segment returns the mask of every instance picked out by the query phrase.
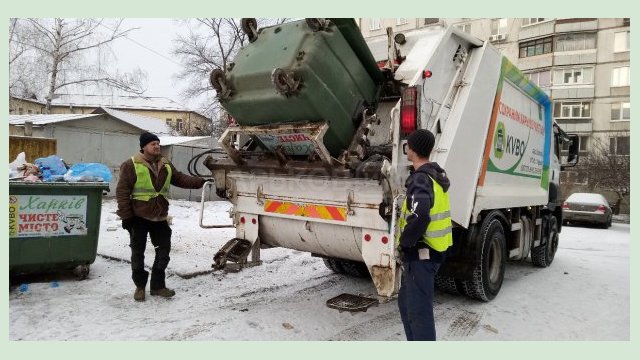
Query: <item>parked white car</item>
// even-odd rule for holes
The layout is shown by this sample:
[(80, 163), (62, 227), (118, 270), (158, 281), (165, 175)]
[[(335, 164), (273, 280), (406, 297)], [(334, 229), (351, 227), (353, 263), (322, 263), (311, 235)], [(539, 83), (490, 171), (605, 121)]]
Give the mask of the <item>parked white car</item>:
[(607, 200), (603, 195), (595, 193), (572, 193), (562, 205), (563, 215), (563, 224), (578, 222), (583, 223), (593, 223), (601, 225), (604, 229), (611, 226), (612, 218), (612, 210)]

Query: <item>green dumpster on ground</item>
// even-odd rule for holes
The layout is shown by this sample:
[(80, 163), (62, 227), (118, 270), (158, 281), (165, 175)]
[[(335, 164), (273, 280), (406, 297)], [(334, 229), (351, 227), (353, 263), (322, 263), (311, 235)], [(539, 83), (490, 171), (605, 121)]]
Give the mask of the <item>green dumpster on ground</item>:
[(76, 270), (79, 277), (85, 278), (89, 271), (89, 265), (95, 261), (97, 250), (101, 212), (102, 194), (104, 190), (108, 190), (108, 183), (98, 182), (77, 182), (73, 183), (61, 182), (35, 183), (9, 182), (9, 274), (36, 273), (60, 270)]

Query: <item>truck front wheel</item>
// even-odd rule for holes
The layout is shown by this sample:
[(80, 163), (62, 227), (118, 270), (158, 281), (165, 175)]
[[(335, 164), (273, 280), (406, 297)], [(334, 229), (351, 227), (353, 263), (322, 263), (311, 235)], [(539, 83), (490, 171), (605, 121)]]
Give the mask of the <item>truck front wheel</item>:
[(555, 256), (557, 249), (559, 241), (558, 228), (557, 220), (555, 216), (551, 216), (549, 222), (549, 234), (547, 234), (547, 241), (543, 244), (537, 247), (532, 249), (531, 253), (531, 257), (533, 265), (540, 267), (548, 267), (552, 262)]
[(480, 264), (475, 267), (472, 275), (472, 280), (464, 280), (461, 282), (462, 286), (462, 292), (469, 297), (483, 301), (491, 301), (499, 292), (504, 278), (504, 274), (506, 263), (506, 243), (503, 225), (496, 215), (490, 214), (483, 223), (483, 228), (480, 233), (482, 243), (480, 260)]

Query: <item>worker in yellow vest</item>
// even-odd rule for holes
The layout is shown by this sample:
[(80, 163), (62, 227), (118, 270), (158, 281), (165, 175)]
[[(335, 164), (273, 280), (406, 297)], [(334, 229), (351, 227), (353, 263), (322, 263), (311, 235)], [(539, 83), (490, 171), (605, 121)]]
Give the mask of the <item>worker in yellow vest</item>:
[(165, 271), (170, 260), (171, 236), (172, 232), (167, 221), (169, 204), (168, 199), (168, 193), (170, 185), (192, 189), (200, 188), (206, 183), (204, 179), (187, 175), (177, 171), (173, 165), (161, 155), (159, 138), (152, 133), (146, 132), (140, 136), (140, 152), (124, 162), (120, 167), (119, 178), (116, 190), (116, 195), (118, 206), (117, 214), (122, 220), (122, 227), (129, 232), (130, 238), (132, 278), (136, 288), (134, 295), (135, 301), (145, 301), (145, 288), (149, 275), (144, 266), (144, 255), (148, 234), (155, 249), (155, 258), (152, 268), (150, 283), (150, 294), (167, 298), (174, 297), (175, 291), (166, 287), (165, 282)]
[(402, 274), (398, 300), (399, 308), (407, 340), (436, 340), (435, 324), (433, 310), (434, 278), (445, 257), (445, 252), (452, 244), (452, 226), (450, 214), (448, 189), (450, 184), (445, 172), (437, 163), (428, 161), (436, 138), (429, 130), (419, 129), (409, 135), (406, 150), (408, 160), (413, 164), (413, 170), (406, 182), (406, 196), (398, 221), (398, 228), (396, 232), (396, 247), (398, 248), (402, 264)]

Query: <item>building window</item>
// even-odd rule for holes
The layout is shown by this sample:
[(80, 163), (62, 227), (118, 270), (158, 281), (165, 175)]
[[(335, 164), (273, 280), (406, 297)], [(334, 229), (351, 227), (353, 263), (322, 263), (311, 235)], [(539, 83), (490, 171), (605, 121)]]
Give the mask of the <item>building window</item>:
[(506, 35), (507, 31), (507, 19), (505, 18), (502, 18), (498, 19), (493, 19), (491, 23), (491, 35)]
[(19, 108), (18, 110), (18, 114), (21, 115), (25, 114), (24, 113), (24, 112), (23, 108)]
[(535, 24), (545, 21), (545, 18), (523, 18), (522, 21), (522, 26), (532, 25)]
[(611, 103), (611, 121), (630, 121), (630, 102), (623, 102), (621, 103)]
[(593, 67), (579, 67), (577, 68), (573, 68), (554, 70), (553, 83), (555, 85), (568, 85), (593, 84)]
[(591, 102), (556, 102), (554, 105), (554, 118), (563, 118), (567, 119), (576, 118), (590, 118), (591, 116), (590, 108)]
[(586, 136), (579, 136), (579, 151), (584, 152), (588, 151), (589, 136), (588, 135)]
[(544, 38), (525, 42), (520, 43), (519, 47), (520, 51), (519, 57), (522, 58), (528, 57), (550, 53), (553, 51), (553, 38), (551, 37)]
[(627, 66), (625, 67), (617, 67), (612, 70), (612, 75), (611, 86), (613, 87), (630, 86), (630, 74), (629, 67)]
[(537, 86), (542, 87), (547, 87), (551, 86), (551, 71), (549, 70), (543, 70), (545, 71), (541, 71), (524, 74), (529, 78), (530, 81), (534, 82)]
[(441, 20), (438, 18), (425, 18), (424, 21), (424, 25), (427, 25), (436, 24)]
[(471, 33), (471, 24), (469, 23), (465, 23), (467, 24), (461, 24), (455, 25), (456, 28), (466, 33)]
[(616, 32), (614, 35), (614, 52), (626, 52), (630, 50), (630, 33), (631, 32), (628, 31), (624, 32)]
[(371, 18), (370, 21), (370, 31), (382, 29), (381, 28), (381, 19), (379, 18)]
[(33, 113), (31, 109), (27, 110), (28, 115), (29, 114), (32, 114)]
[(609, 150), (610, 154), (617, 155), (630, 155), (630, 136), (621, 136), (619, 137), (610, 137)]
[(170, 118), (166, 118), (166, 125), (170, 127), (172, 126), (172, 119)]
[(404, 25), (408, 24), (408, 22), (407, 18), (397, 18), (396, 23), (397, 26)]
[[(579, 151), (582, 152), (587, 152), (588, 150), (589, 139), (589, 135), (580, 135), (579, 138)], [(563, 142), (562, 145), (562, 153), (566, 155), (566, 154), (569, 150), (570, 143), (568, 142)]]
[(182, 131), (183, 129), (183, 120), (181, 119), (176, 119), (176, 130), (178, 131)]
[(576, 33), (572, 34), (559, 35), (556, 40), (556, 52), (571, 51), (592, 49), (596, 48), (596, 33)]

